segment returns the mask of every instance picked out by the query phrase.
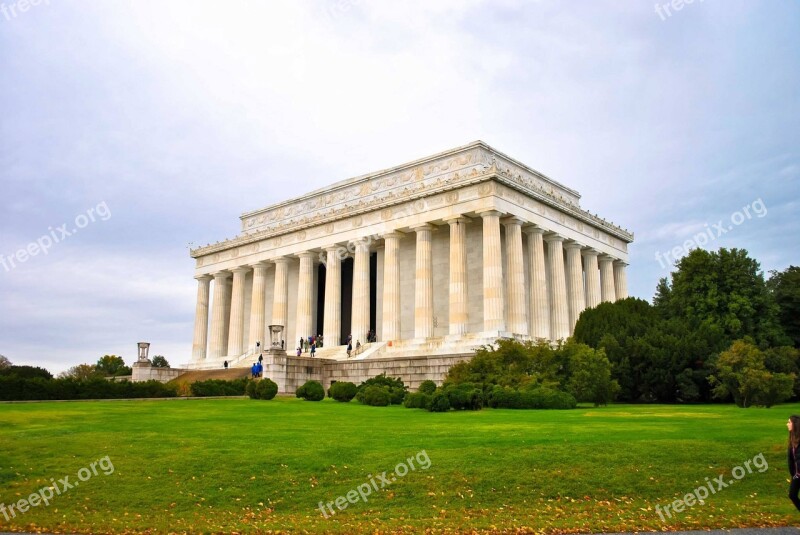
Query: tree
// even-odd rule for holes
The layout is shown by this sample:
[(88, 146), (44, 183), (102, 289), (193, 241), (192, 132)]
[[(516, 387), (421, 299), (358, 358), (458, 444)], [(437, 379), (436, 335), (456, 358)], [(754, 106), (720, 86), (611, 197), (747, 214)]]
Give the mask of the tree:
[(23, 379), (30, 379), (39, 378), (48, 380), (53, 378), (52, 374), (47, 370), (43, 368), (23, 365), (12, 365), (5, 368), (0, 368), (0, 376), (12, 376)]
[(165, 368), (169, 368), (170, 366), (168, 362), (164, 356), (161, 355), (157, 355), (152, 358), (151, 363), (152, 367)]
[(615, 379), (611, 379), (611, 365), (602, 349), (598, 350), (593, 349), (587, 345), (574, 342), (568, 342), (563, 349), (568, 354), (569, 370), (570, 377), (567, 382), (568, 392), (574, 396), (578, 402), (593, 402), (595, 406), (606, 405), (613, 400), (621, 388)]
[(127, 366), (126, 368), (124, 360), (120, 357), (115, 355), (105, 355), (101, 358), (100, 358), (95, 366), (98, 372), (102, 373), (105, 376), (111, 376), (120, 375), (121, 371), (131, 370)]
[(795, 375), (769, 372), (766, 367), (764, 354), (756, 345), (744, 340), (736, 340), (728, 350), (720, 354), (715, 364), (715, 372), (710, 378), (710, 382), (714, 387), (713, 392), (715, 397), (719, 399), (733, 398), (737, 406), (745, 408), (755, 405), (762, 405), (768, 407), (791, 398)]
[(727, 347), (735, 340), (750, 336), (762, 347), (786, 344), (786, 339), (778, 319), (779, 308), (768, 289), (758, 262), (749, 257), (746, 250), (721, 248), (718, 252), (711, 252), (700, 249), (694, 249), (677, 263), (677, 270), (671, 274), (671, 280), (662, 279), (659, 283), (654, 301), (656, 308), (665, 319), (682, 318), (688, 321), (691, 329), (706, 326), (723, 333), (718, 352)]
[(779, 309), (778, 316), (781, 325), (787, 336), (791, 338), (795, 347), (800, 349), (800, 267), (792, 266), (781, 272), (770, 271), (771, 276), (768, 282), (768, 286)]
[(97, 370), (96, 366), (88, 364), (78, 364), (59, 374), (59, 377), (66, 378), (72, 378), (80, 380), (98, 378), (98, 377), (103, 378), (103, 373)]
[(4, 369), (9, 368), (12, 364), (10, 360), (6, 357), (2, 355), (0, 355), (0, 369)]

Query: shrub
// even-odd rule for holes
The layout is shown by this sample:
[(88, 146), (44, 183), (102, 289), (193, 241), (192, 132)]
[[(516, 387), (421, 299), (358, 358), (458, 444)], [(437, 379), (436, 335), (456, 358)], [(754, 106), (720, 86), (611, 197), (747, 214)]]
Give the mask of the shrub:
[(451, 385), (443, 390), (447, 396), (451, 408), (458, 410), (480, 410), (483, 405), (483, 391), (469, 383), (464, 383), (459, 385)]
[(28, 378), (13, 376), (0, 376), (0, 400), (6, 401), (23, 400), (58, 400), (91, 399), (147, 398), (162, 397), (175, 397), (177, 393), (175, 386), (154, 381), (141, 382), (137, 383), (125, 382), (118, 383), (101, 378), (82, 380), (72, 378), (46, 379), (40, 377)]
[(408, 393), (404, 388), (390, 387), (388, 391), (390, 398), (390, 403), (394, 405), (398, 405), (402, 404), (405, 398)]
[(388, 389), (377, 386), (368, 386), (359, 393), (360, 397), (359, 401), (365, 405), (374, 406), (388, 406), (392, 400)]
[(259, 381), (255, 382), (251, 381), (250, 383), (255, 383), (255, 386), (253, 390), (254, 394), (251, 398), (266, 400), (271, 400), (277, 395), (278, 389), (278, 384), (267, 378), (263, 378)]
[(258, 399), (257, 395), (255, 391), (256, 383), (255, 381), (249, 381), (246, 387), (245, 392), (248, 397), (252, 399)]
[(361, 383), (358, 388), (356, 399), (363, 404), (371, 405), (366, 401), (365, 394), (366, 390), (373, 387), (381, 389), (387, 394), (390, 404), (402, 404), (407, 392), (407, 388), (400, 378), (391, 378), (383, 374), (371, 378)]
[(296, 397), (304, 399), (307, 401), (321, 401), (325, 396), (325, 391), (321, 384), (317, 381), (308, 381), (296, 390)]
[(331, 397), (337, 401), (342, 402), (349, 402), (356, 396), (358, 389), (354, 383), (350, 382), (337, 382), (332, 384), (329, 390), (329, 397)]
[(190, 389), (193, 396), (201, 397), (224, 396), (238, 396), (245, 395), (248, 382), (247, 377), (229, 381), (228, 380), (212, 379), (194, 382), (190, 385)]
[(403, 403), (406, 408), (428, 409), (430, 405), (432, 396), (429, 393), (421, 392), (410, 393), (407, 395)]
[(447, 395), (442, 391), (438, 391), (433, 394), (428, 410), (431, 412), (446, 412), (450, 410), (450, 404)]
[(417, 391), (423, 393), (431, 395), (436, 391), (437, 386), (435, 382), (431, 380), (424, 380), (420, 385)]

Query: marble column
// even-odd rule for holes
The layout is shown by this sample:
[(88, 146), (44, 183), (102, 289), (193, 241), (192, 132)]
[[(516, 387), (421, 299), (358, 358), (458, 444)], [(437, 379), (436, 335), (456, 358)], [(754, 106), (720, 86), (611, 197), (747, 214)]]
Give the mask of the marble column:
[(272, 314), (272, 325), (282, 325), (284, 329), (283, 336), (286, 341), (285, 347), (288, 350), (295, 347), (297, 340), (292, 341), (286, 338), (290, 335), (287, 331), (288, 315), (288, 273), (290, 260), (284, 257), (280, 257), (273, 260), (275, 264), (275, 273), (273, 299)]
[(203, 275), (195, 277), (198, 282), (198, 286), (195, 321), (193, 343), (192, 360), (197, 361), (206, 359), (208, 336), (210, 281), (213, 278), (209, 275)]
[(598, 306), (601, 301), (601, 295), (600, 274), (598, 260), (598, 251), (591, 249), (585, 249), (582, 251), (583, 257), (586, 282), (586, 304), (587, 308), (593, 308)]
[(249, 336), (249, 347), (254, 349), (257, 342), (260, 343), (262, 350), (271, 348), (265, 337), (266, 329), (265, 313), (266, 309), (265, 298), (267, 271), (269, 267), (265, 262), (259, 262), (251, 265), (254, 273), (252, 291)]
[(325, 248), (326, 254), (326, 273), (324, 315), (323, 338), (324, 347), (331, 347), (340, 345), (341, 319), (341, 265), (340, 248), (336, 246)]
[(465, 217), (459, 216), (445, 221), (449, 224), (450, 237), (449, 278), (449, 335), (462, 335), (468, 333), (468, 293), (467, 270), (466, 239), (466, 225), (470, 220)]
[(568, 300), (569, 324), (569, 335), (573, 333), (575, 325), (581, 312), (585, 309), (586, 305), (582, 264), (581, 251), (582, 246), (575, 242), (569, 242), (563, 246), (566, 252), (566, 276)]
[(382, 335), (383, 341), (400, 340), (400, 317), (401, 313), (400, 304), (400, 271), (399, 242), (403, 235), (397, 232), (392, 232), (384, 235), (384, 270), (383, 293), (383, 320)]
[(233, 284), (231, 300), (230, 326), (227, 355), (233, 357), (237, 357), (243, 353), (244, 315), (245, 285), (246, 273), (251, 269), (248, 267), (239, 267), (232, 270), (233, 274)]
[(413, 228), (416, 234), (415, 277), (415, 307), (414, 311), (415, 323), (415, 333), (414, 337), (420, 339), (433, 337), (433, 289), (432, 256), (432, 235), (433, 225), (425, 224)]
[(528, 249), (530, 272), (530, 280), (531, 286), (529, 303), (531, 318), (531, 336), (537, 339), (550, 339), (550, 320), (548, 300), (548, 291), (545, 261), (543, 236), (544, 230), (536, 227), (528, 227), (524, 230), (528, 236)]
[(224, 288), (223, 307), (224, 305), (223, 320), (223, 333), (222, 352), (224, 356), (227, 352), (229, 338), (232, 297), (232, 282), (233, 276), (226, 278)]
[(303, 252), (297, 255), (300, 260), (299, 271), (297, 305), (296, 308), (295, 335), (294, 340), (302, 339), (306, 340), (309, 336), (314, 336), (312, 315), (314, 290), (313, 286), (314, 278), (314, 258), (316, 255), (312, 252)]
[(222, 271), (214, 274), (214, 287), (212, 309), (209, 353), (209, 358), (214, 359), (222, 357), (227, 348), (225, 344), (225, 326), (226, 320), (225, 316), (226, 304), (225, 306), (226, 296), (227, 280), (230, 276), (230, 272)]
[(607, 255), (599, 256), (601, 287), (601, 300), (604, 302), (614, 302), (616, 299), (616, 293), (614, 281), (613, 258)]
[(527, 314), (527, 302), (521, 228), (523, 220), (516, 217), (504, 218), (507, 264), (508, 315), (507, 330), (514, 334), (518, 334), (527, 336), (529, 332)]
[(357, 342), (366, 343), (367, 334), (370, 328), (370, 255), (369, 242), (365, 240), (354, 241), (355, 253), (353, 279), (352, 310), (352, 319), (351, 323), (353, 348)]
[(626, 270), (628, 264), (620, 260), (618, 260), (613, 263), (614, 271), (615, 293), (617, 301), (628, 297)]
[(548, 247), (548, 259), (550, 280), (548, 281), (550, 310), (551, 340), (555, 341), (569, 337), (569, 318), (565, 274), (563, 243), (564, 237), (552, 234), (545, 237)]
[(500, 220), (501, 212), (492, 210), (480, 212), (483, 222), (483, 302), (484, 330), (491, 332), (506, 331), (506, 326), (504, 314), (504, 295), (502, 265), (502, 257), (500, 231)]

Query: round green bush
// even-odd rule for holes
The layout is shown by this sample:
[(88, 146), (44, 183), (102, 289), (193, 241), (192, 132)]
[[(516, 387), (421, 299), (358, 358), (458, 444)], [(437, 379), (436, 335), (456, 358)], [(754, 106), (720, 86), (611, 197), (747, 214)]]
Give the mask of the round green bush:
[(304, 399), (308, 401), (321, 401), (325, 396), (325, 391), (321, 384), (317, 381), (308, 381), (296, 390), (296, 397)]
[(278, 391), (278, 385), (268, 378), (264, 378), (256, 383), (254, 390), (255, 396), (257, 399), (270, 400), (274, 398)]
[(391, 397), (389, 391), (385, 388), (377, 386), (368, 386), (359, 393), (360, 395), (359, 401), (365, 405), (374, 406), (388, 406), (391, 401)]
[(357, 386), (351, 382), (337, 382), (332, 384), (329, 390), (329, 396), (339, 402), (349, 402), (357, 395)]
[(251, 380), (252, 381), (248, 381), (245, 391), (246, 395), (248, 395), (250, 399), (257, 399), (256, 390), (256, 382)]
[(446, 412), (450, 410), (450, 403), (446, 394), (442, 391), (438, 391), (433, 394), (428, 410), (431, 412)]
[(402, 404), (407, 394), (406, 388), (390, 387), (388, 391), (390, 398), (390, 403), (394, 405), (398, 405)]
[(423, 393), (431, 395), (436, 391), (437, 386), (435, 382), (431, 380), (424, 380), (420, 385), (417, 391)]
[(414, 393), (409, 393), (406, 397), (403, 404), (407, 408), (428, 409), (430, 405), (432, 396), (424, 392), (416, 392)]

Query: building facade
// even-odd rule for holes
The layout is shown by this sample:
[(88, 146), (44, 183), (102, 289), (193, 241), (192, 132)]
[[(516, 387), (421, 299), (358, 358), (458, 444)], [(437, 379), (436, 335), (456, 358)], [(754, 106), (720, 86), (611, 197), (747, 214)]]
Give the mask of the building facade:
[[(300, 197), (241, 215), (242, 232), (235, 238), (192, 250), (198, 286), (191, 368), (250, 365), (253, 356), (270, 343), (268, 325), (283, 325), (283, 350), (292, 357), (301, 338), (322, 334), (323, 346), (315, 355), (329, 364), (327, 375), (336, 375), (336, 362), (373, 361), (380, 362), (407, 358), (418, 368), (420, 359), (433, 358), (446, 369), (445, 357), (468, 358), (476, 347), (503, 337), (556, 340), (569, 337), (582, 310), (627, 296), (626, 270), (632, 233), (580, 208), (579, 194), (479, 141), (386, 170), (349, 179)], [(348, 335), (362, 349), (348, 360), (345, 348)]]

